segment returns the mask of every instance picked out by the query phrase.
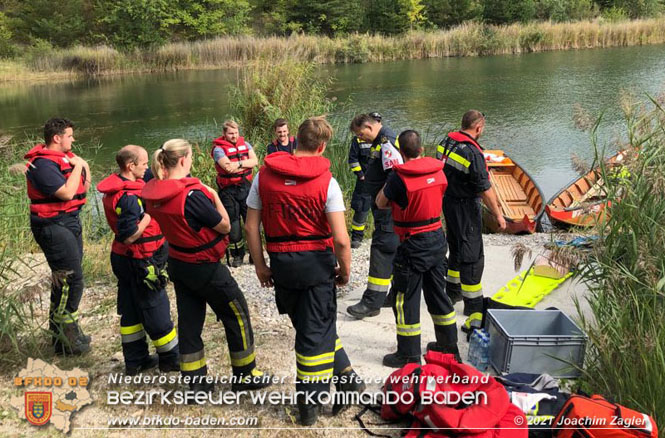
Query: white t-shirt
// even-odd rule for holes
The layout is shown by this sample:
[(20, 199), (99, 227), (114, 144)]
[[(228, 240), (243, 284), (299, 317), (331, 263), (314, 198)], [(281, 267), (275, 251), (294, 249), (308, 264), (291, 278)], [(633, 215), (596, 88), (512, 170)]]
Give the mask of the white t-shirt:
[[(325, 213), (345, 211), (345, 208), (343, 196), (341, 189), (337, 181), (332, 177), (329, 184), (327, 194), (327, 198), (325, 206)], [(262, 200), (261, 200), (258, 187), (260, 174), (256, 174), (254, 178), (248, 195), (246, 201), (247, 206), (258, 211), (262, 209)]]

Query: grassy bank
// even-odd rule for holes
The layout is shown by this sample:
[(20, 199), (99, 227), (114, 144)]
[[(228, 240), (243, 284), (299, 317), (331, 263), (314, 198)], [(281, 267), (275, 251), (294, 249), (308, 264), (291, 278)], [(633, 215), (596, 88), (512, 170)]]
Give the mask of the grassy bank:
[(152, 72), (188, 69), (211, 69), (235, 67), (260, 59), (270, 62), (289, 60), (298, 62), (331, 63), (379, 62), (395, 60), (525, 53), (545, 51), (628, 46), (665, 43), (665, 17), (641, 20), (610, 22), (600, 20), (565, 23), (540, 22), (502, 26), (469, 23), (443, 31), (413, 32), (397, 36), (387, 36), (356, 34), (335, 38), (320, 36), (297, 35), (289, 37), (226, 37), (187, 43), (172, 43), (153, 49), (124, 52), (108, 47), (77, 47), (59, 50), (47, 48), (26, 50), (22, 56), (14, 60), (0, 61), (0, 81), (11, 81), (72, 78), (135, 72)]
[(600, 393), (628, 406), (653, 415), (660, 426), (665, 418), (665, 335), (665, 252), (665, 156), (665, 111), (657, 104), (648, 106), (626, 105), (628, 143), (625, 147), (635, 151), (628, 163), (629, 177), (616, 178), (611, 169), (603, 169), (604, 188), (612, 201), (607, 222), (599, 224), (594, 231), (598, 234), (600, 243), (582, 265), (582, 276), (590, 289), (589, 302), (594, 318), (583, 322), (591, 341), (584, 379), (585, 389), (589, 392)]

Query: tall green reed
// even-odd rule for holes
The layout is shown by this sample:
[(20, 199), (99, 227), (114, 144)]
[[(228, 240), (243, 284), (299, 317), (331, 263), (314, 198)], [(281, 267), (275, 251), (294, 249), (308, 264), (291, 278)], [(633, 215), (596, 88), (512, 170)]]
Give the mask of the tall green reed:
[(583, 325), (591, 340), (582, 382), (586, 390), (610, 396), (618, 402), (653, 415), (658, 423), (665, 420), (665, 304), (665, 176), (665, 111), (655, 100), (648, 105), (625, 104), (628, 142), (623, 146), (628, 152), (625, 170), (609, 167), (602, 163), (600, 170), (604, 183), (603, 187), (611, 203), (607, 218), (597, 224), (594, 230), (601, 238), (590, 255), (583, 258), (580, 264), (580, 274), (590, 290), (588, 297), (592, 318), (587, 318), (580, 312)]

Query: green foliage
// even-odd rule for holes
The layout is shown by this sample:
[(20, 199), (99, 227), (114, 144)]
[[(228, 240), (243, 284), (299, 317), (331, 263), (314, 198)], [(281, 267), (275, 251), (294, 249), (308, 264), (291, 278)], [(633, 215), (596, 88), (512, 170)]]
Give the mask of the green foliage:
[(23, 43), (31, 43), (36, 40), (45, 40), (56, 46), (67, 47), (82, 42), (87, 42), (94, 25), (94, 18), (91, 12), (91, 5), (88, 0), (60, 0), (55, 8), (51, 0), (25, 0), (10, 2), (6, 7), (5, 12), (11, 19), (13, 36), (17, 41)]
[(603, 19), (608, 21), (613, 22), (623, 21), (628, 19), (628, 15), (625, 10), (614, 6), (604, 11), (602, 15)]
[(324, 1), (308, 0), (285, 0), (273, 4), (270, 10), (274, 17), (283, 21), (275, 24), (279, 29), (279, 33), (286, 34), (293, 32), (302, 32), (314, 34), (321, 34), (330, 36), (354, 32), (363, 31), (365, 24), (364, 20), (365, 12), (362, 3), (348, 0), (328, 0)]
[(370, 32), (388, 35), (401, 33), (405, 31), (410, 27), (407, 19), (403, 14), (401, 10), (400, 5), (397, 0), (373, 0), (368, 6), (367, 13)]
[(473, 20), (480, 18), (483, 10), (479, 0), (425, 0), (425, 4), (428, 18), (431, 24), (438, 28), (448, 28), (462, 23), (466, 21)]
[(524, 22), (535, 19), (536, 13), (536, 0), (483, 0), (483, 17), (485, 21), (494, 24), (506, 24), (519, 21)]
[(607, 10), (615, 9), (615, 11), (621, 10), (625, 12), (629, 18), (652, 17), (661, 14), (665, 11), (665, 2), (662, 0), (600, 0), (597, 2)]
[(665, 0), (373, 0), (369, 2), (358, 2), (354, 0), (72, 0), (60, 0), (55, 8), (51, 0), (0, 0), (0, 51), (0, 56), (11, 56), (16, 44), (29, 45), (45, 40), (55, 47), (102, 44), (127, 51), (135, 48), (158, 47), (170, 42), (192, 41), (227, 35), (244, 35), (250, 33), (269, 35), (313, 34), (337, 37), (355, 33), (394, 35), (426, 27), (449, 28), (471, 20), (499, 25), (536, 20), (560, 22), (591, 19), (601, 15), (610, 22), (626, 18), (654, 17), (665, 12)]
[(598, 13), (598, 7), (594, 4), (592, 0), (539, 0), (536, 9), (536, 18), (543, 20), (550, 20), (558, 22), (589, 19), (595, 17)]
[(423, 3), (423, 0), (400, 0), (399, 2), (402, 15), (406, 17), (408, 23), (411, 30), (419, 28), (426, 21), (425, 6)]
[(171, 30), (182, 39), (192, 40), (204, 37), (211, 37), (223, 35), (238, 35), (246, 32), (249, 19), (250, 6), (248, 0), (178, 0), (172, 13), (176, 21)]
[(172, 0), (119, 0), (112, 2), (97, 0), (97, 8), (99, 15), (99, 21), (104, 33), (99, 37), (108, 39), (109, 43), (118, 47), (129, 48), (140, 46), (160, 45), (166, 42), (168, 37), (171, 26), (178, 24), (178, 20), (174, 17), (173, 4)]
[(10, 26), (9, 21), (5, 14), (0, 11), (0, 58), (5, 58), (12, 57), (16, 52), (16, 47), (11, 43), (12, 35), (12, 31), (10, 30)]
[(260, 148), (271, 140), (273, 135), (271, 127), (275, 119), (282, 117), (287, 119), (293, 134), (298, 125), (307, 118), (316, 115), (326, 115), (332, 108), (332, 102), (326, 97), (331, 82), (319, 79), (314, 64), (291, 61), (278, 64), (260, 60), (243, 69), (241, 77), (236, 85), (230, 91), (233, 118), (239, 123), (246, 137)]
[(599, 242), (588, 256), (581, 254), (580, 272), (590, 291), (587, 296), (592, 316), (583, 318), (583, 325), (591, 341), (582, 382), (589, 391), (612, 396), (617, 402), (654, 416), (657, 423), (665, 421), (665, 392), (661, 390), (665, 384), (665, 324), (665, 254), (662, 250), (665, 242), (665, 112), (656, 102), (656, 108), (632, 104), (624, 105), (626, 111), (628, 143), (620, 148), (628, 151), (624, 163), (628, 171), (602, 166), (603, 189), (612, 202), (608, 212), (610, 217), (598, 223), (593, 233), (599, 235)]

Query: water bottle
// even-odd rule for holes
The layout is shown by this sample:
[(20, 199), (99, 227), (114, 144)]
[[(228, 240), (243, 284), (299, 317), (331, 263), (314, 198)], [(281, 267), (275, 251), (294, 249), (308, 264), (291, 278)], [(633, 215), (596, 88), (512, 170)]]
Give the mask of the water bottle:
[(479, 347), (477, 351), (478, 357), (478, 365), (476, 368), (480, 371), (484, 372), (488, 370), (489, 364), (489, 334), (483, 329), (481, 333), (481, 341)]
[(474, 329), (471, 335), (469, 345), (468, 361), (472, 366), (477, 367), (479, 364), (479, 354), (478, 356), (479, 349), (479, 345), (481, 340), (480, 333), (478, 329)]

